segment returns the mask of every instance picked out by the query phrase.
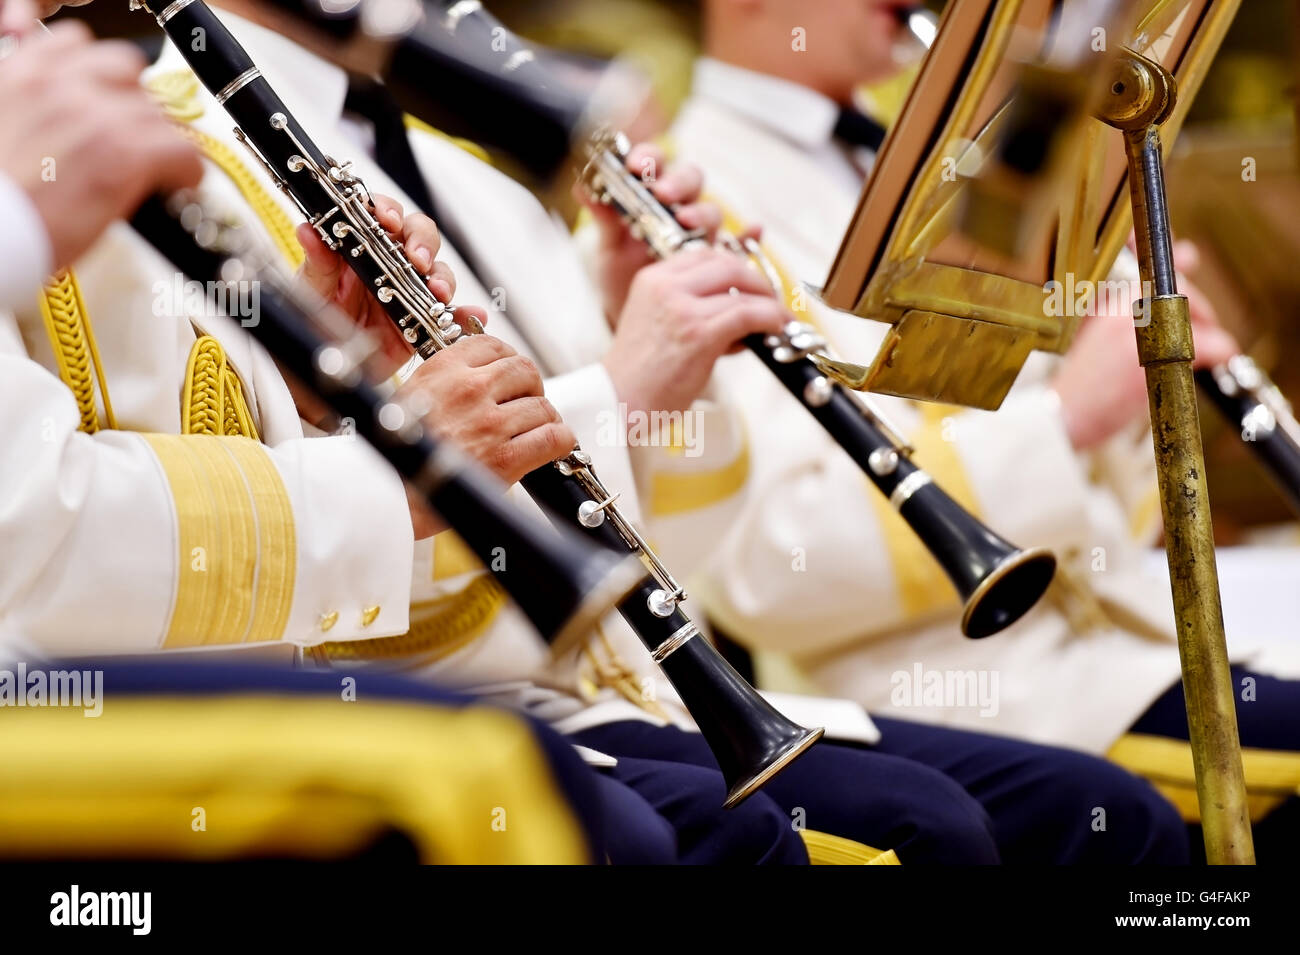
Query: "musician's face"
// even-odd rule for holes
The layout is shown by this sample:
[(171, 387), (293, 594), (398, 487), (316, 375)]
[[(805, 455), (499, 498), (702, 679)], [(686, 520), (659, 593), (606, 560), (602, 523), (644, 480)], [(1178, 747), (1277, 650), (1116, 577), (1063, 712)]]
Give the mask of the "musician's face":
[(714, 39), (725, 45), (726, 37), (744, 37), (749, 54), (761, 50), (768, 71), (807, 84), (845, 103), (859, 84), (885, 79), (898, 69), (893, 52), (905, 31), (900, 13), (918, 6), (914, 0), (719, 0), (709, 0), (708, 19)]
[(818, 59), (818, 69), (832, 82), (838, 81), (850, 86), (883, 79), (895, 72), (894, 49), (905, 31), (900, 13), (917, 6), (916, 0), (822, 0), (812, 3), (801, 0), (780, 0), (791, 23), (806, 29), (807, 56)]

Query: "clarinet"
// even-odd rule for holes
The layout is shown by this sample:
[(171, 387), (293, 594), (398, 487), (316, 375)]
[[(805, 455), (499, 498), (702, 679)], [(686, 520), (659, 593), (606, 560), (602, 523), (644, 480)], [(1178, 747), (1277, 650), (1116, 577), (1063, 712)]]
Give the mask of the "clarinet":
[[(457, 0), (453, 3), (427, 4), (422, 19), (399, 37), (383, 39), (392, 44), (381, 72), (396, 98), (417, 115), (503, 149), (535, 174), (543, 177), (564, 165), (575, 140), (581, 141), (584, 184), (594, 195), (613, 205), (659, 257), (705, 242), (703, 236), (689, 234), (625, 166), (626, 138), (604, 131), (591, 138), (578, 131), (601, 125), (601, 92), (590, 99), (559, 82), (532, 50), (484, 10), (478, 0)], [(853, 376), (855, 368), (830, 356), (827, 344), (810, 325), (795, 322), (779, 336), (750, 338), (745, 344), (845, 450), (889, 500), (934, 556), (963, 599), (962, 632), (973, 639), (992, 635), (1012, 624), (1037, 603), (1054, 575), (1055, 559), (1045, 548), (1019, 549), (979, 522), (932, 481), (909, 457), (912, 449), (879, 412), (839, 382)], [(364, 35), (359, 7), (329, 23), (304, 11), (300, 0), (275, 0), (276, 4), (319, 27), (329, 25), (351, 39)], [(731, 240), (728, 247), (755, 260), (778, 292), (782, 281), (757, 244)], [(927, 32), (916, 7), (899, 12), (924, 45)], [(437, 92), (453, 86), (466, 94), (449, 101)]]
[[(834, 376), (835, 361), (819, 333), (807, 323), (793, 321), (777, 336), (750, 335), (743, 343), (849, 455), (929, 549), (963, 598), (962, 632), (970, 638), (984, 638), (1006, 628), (1034, 606), (1051, 582), (1055, 569), (1055, 557), (1046, 548), (1019, 549), (985, 526), (940, 488), (929, 475), (910, 459), (911, 447), (865, 398), (838, 383)], [(682, 250), (709, 245), (705, 235), (688, 231), (625, 164), (630, 145), (623, 134), (604, 130), (587, 142), (587, 161), (580, 174), (585, 188), (601, 202), (614, 208), (655, 257), (663, 259)], [(776, 294), (784, 292), (783, 280), (757, 242), (722, 235), (722, 246), (751, 259), (763, 272)]]
[(181, 192), (165, 200), (158, 196), (147, 200), (130, 220), (136, 231), (187, 276), (204, 282), (257, 281), (260, 295), (258, 320), (246, 327), (291, 374), (321, 396), (339, 419), (355, 422), (356, 430), (416, 489), (488, 566), (496, 549), (505, 547), (521, 571), (494, 570), (496, 577), (544, 639), (553, 645), (577, 640), (645, 577), (645, 570), (635, 558), (597, 545), (571, 532), (559, 534), (527, 517), (508, 501), (504, 487), (452, 446), (436, 440), (421, 426), (418, 414), (382, 394), (364, 377), (365, 362), (378, 350), (368, 334), (353, 332), (341, 318), (343, 334), (315, 330), (333, 316), (278, 275), (237, 227), (213, 214), (194, 197)]
[(1236, 355), (1223, 365), (1197, 371), (1194, 376), (1202, 392), (1239, 431), (1241, 439), (1251, 451), (1294, 513), (1300, 516), (1300, 424), (1295, 419), (1290, 403), (1270, 378), (1248, 355)]
[[(156, 0), (132, 0), (132, 6), (152, 13), (197, 76), (236, 122), (235, 133), (323, 239), (365, 283), (415, 351), (412, 365), (455, 343), (462, 333), (450, 306), (437, 300), (405, 252), (376, 219), (366, 186), (349, 168), (324, 154), (296, 121), (238, 42), (202, 0), (177, 0), (157, 14), (148, 4)], [(590, 455), (576, 447), (570, 454), (525, 476), (520, 483), (545, 511), (609, 547), (638, 556), (650, 574), (617, 607), (674, 686), (711, 747), (728, 784), (727, 807), (737, 805), (815, 743), (824, 731), (802, 727), (785, 718), (734, 671), (680, 606), (686, 592), (617, 505), (618, 495), (610, 493), (593, 471)], [(197, 51), (189, 41), (197, 30), (206, 40)], [(477, 321), (470, 321), (470, 334), (484, 331)]]

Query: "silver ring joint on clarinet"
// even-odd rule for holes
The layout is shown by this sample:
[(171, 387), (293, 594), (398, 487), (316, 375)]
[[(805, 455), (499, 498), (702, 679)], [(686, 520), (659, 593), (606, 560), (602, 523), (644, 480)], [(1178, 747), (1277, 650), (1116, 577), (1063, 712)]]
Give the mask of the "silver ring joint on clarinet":
[(251, 68), (238, 76), (215, 96), (218, 103), (223, 105), (233, 96), (254, 80), (262, 76), (258, 68)]
[(660, 664), (688, 641), (701, 634), (697, 625), (692, 622), (681, 627), (653, 651), (652, 656), (655, 663)]
[[(194, 0), (175, 0), (154, 17), (160, 26), (165, 26), (172, 18), (191, 4)], [(130, 10), (148, 9), (145, 3), (140, 0), (131, 0)]]
[(891, 505), (896, 510), (900, 510), (913, 495), (922, 488), (933, 483), (930, 475), (922, 470), (916, 470), (899, 482), (891, 493), (889, 499)]

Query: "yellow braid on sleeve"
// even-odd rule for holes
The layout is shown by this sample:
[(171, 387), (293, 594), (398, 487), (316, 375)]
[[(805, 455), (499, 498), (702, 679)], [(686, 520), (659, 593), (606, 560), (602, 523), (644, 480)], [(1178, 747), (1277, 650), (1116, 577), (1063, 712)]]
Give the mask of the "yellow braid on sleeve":
[(80, 415), (79, 431), (94, 433), (101, 429), (95, 394), (96, 382), (104, 405), (105, 421), (109, 429), (116, 429), (116, 422), (102, 369), (102, 364), (79, 285), (72, 270), (62, 270), (50, 278), (43, 288), (39, 306), (60, 378), (73, 393)]
[(258, 440), (258, 434), (244, 397), (242, 385), (229, 364), (220, 342), (212, 336), (205, 335), (198, 338), (190, 351), (182, 397), (182, 433), (190, 435), (239, 436)]

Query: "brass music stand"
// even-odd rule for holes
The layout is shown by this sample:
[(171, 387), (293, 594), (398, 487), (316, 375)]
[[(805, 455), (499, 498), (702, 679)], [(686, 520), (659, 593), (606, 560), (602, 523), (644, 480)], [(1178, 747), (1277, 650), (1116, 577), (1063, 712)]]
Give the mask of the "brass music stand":
[(1134, 221), (1144, 294), (1134, 318), (1139, 355), (1146, 374), (1190, 738), (1208, 862), (1252, 864), (1254, 857), (1220, 600), (1192, 364), (1193, 351), (1187, 299), (1177, 293), (1161, 162), (1161, 141), (1175, 136), (1240, 0), (1140, 0), (1135, 3), (1070, 0), (952, 0), (899, 121), (886, 139), (822, 293), (827, 305), (893, 325), (871, 365), (829, 360), (823, 370), (853, 388), (987, 409), (998, 408), (1032, 349), (1064, 352), (1079, 322), (1073, 309), (1049, 315), (1044, 290), (1049, 281), (1092, 289), (1106, 277)]

